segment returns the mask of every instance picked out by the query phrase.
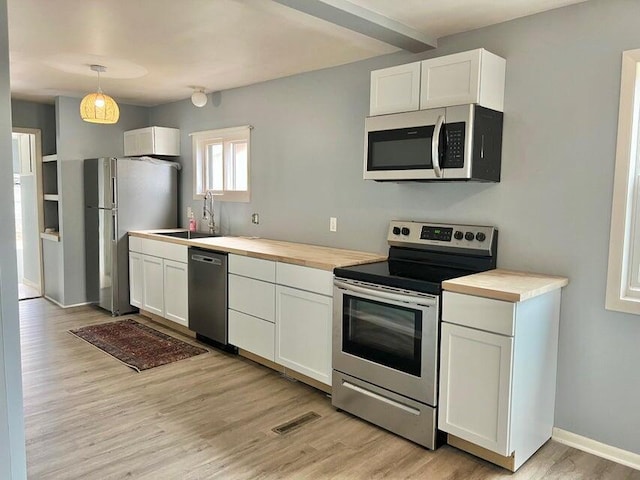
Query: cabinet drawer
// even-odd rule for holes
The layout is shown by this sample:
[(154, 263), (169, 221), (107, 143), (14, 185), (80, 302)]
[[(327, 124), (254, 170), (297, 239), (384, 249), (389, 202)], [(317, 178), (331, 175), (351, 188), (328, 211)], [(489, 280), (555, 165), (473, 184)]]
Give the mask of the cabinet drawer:
[(143, 243), (143, 239), (139, 237), (131, 236), (130, 235), (128, 239), (129, 243), (129, 251), (138, 252), (138, 253), (142, 253)]
[(179, 262), (186, 263), (188, 262), (188, 248), (186, 245), (182, 245), (166, 242), (148, 239), (142, 239), (142, 253), (149, 255), (163, 258)]
[(228, 335), (229, 343), (243, 349), (253, 353), (269, 360), (274, 361), (275, 329), (275, 324), (233, 310), (229, 310), (228, 315)]
[(328, 296), (332, 296), (333, 292), (333, 272), (325, 270), (278, 262), (276, 269), (276, 283), (317, 293)]
[(228, 274), (228, 305), (230, 309), (236, 310), (271, 322), (275, 322), (275, 285), (271, 283), (266, 282), (233, 274)]
[(232, 273), (261, 280), (268, 282), (275, 282), (276, 275), (275, 272), (275, 262), (273, 261), (255, 258), (232, 254), (229, 254), (229, 273)]
[(445, 291), (443, 295), (443, 304), (442, 317), (443, 321), (509, 336), (513, 336), (515, 332), (515, 322), (516, 304), (499, 300), (490, 299)]

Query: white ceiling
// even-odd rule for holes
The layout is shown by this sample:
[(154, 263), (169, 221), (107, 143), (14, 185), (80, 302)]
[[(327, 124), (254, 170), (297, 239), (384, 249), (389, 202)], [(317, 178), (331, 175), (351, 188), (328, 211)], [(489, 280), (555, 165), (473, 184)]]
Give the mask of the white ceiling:
[[(191, 86), (202, 86), (208, 91), (219, 91), (303, 72), (334, 66), (394, 52), (397, 48), (269, 0), (8, 0), (11, 88), (13, 98), (50, 102), (57, 95), (80, 97), (97, 87), (96, 74), (89, 69), (89, 64), (102, 64), (108, 69), (102, 76), (102, 89), (120, 102), (142, 105), (154, 105), (188, 98), (192, 92)], [(423, 33), (436, 38), (579, 2), (583, 0), (350, 0), (355, 4), (395, 20)]]

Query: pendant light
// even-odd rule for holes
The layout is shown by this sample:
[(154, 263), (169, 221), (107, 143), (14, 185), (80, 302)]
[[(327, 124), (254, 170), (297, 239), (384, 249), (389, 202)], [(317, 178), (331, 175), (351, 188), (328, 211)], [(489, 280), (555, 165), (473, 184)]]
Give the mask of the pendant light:
[(118, 122), (119, 116), (119, 107), (112, 97), (103, 93), (100, 87), (100, 73), (105, 72), (107, 67), (100, 65), (91, 65), (90, 68), (98, 74), (98, 87), (97, 92), (88, 94), (82, 99), (80, 106), (80, 111), (81, 117), (85, 122), (104, 124), (114, 124)]

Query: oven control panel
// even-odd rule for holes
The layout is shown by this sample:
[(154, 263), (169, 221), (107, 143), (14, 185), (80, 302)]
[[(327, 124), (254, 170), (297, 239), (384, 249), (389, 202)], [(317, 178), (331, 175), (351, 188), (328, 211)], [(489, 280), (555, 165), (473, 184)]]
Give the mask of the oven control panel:
[(497, 238), (497, 228), (489, 226), (446, 224), (394, 220), (390, 224), (388, 238), (388, 245), (412, 248), (460, 251), (471, 251), (480, 255), (491, 255), (493, 246)]

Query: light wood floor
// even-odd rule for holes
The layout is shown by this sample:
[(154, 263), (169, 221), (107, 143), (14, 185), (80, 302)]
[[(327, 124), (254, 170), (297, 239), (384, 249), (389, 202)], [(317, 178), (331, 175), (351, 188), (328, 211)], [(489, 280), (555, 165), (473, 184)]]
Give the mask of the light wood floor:
[[(351, 416), (334, 410), (325, 394), (246, 360), (215, 351), (141, 373), (137, 373), (66, 331), (71, 328), (108, 321), (112, 318), (98, 309), (79, 307), (63, 310), (43, 299), (20, 301), (21, 315), (28, 470), (30, 479), (207, 479), (211, 478), (254, 479), (396, 478), (445, 479), (640, 479), (639, 472), (553, 442), (549, 442), (514, 475), (446, 445), (433, 453)], [(281, 437), (270, 429), (309, 411), (317, 411), (321, 418)]]

